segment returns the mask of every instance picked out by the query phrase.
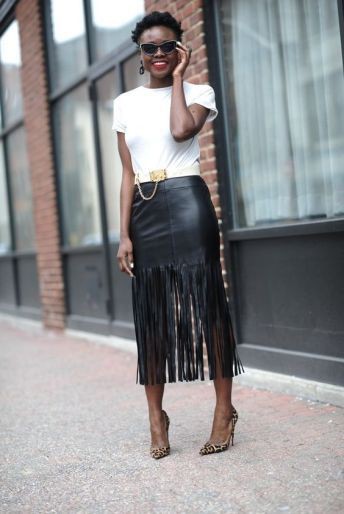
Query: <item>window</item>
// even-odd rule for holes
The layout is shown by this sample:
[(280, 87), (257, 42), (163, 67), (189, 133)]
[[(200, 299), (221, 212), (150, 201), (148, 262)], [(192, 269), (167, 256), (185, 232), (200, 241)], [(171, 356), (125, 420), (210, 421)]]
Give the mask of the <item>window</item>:
[[(109, 237), (110, 241), (115, 242), (119, 241), (120, 223), (120, 209), (119, 202), (122, 173), (122, 167), (117, 148), (117, 138), (111, 129), (113, 116), (113, 99), (120, 93), (119, 86), (119, 81), (116, 72), (113, 70), (98, 80), (96, 84), (97, 90), (97, 99), (99, 131), (102, 159), (102, 166), (104, 177), (108, 227), (109, 227)], [(124, 84), (126, 90), (134, 88), (145, 83), (147, 79), (138, 73), (139, 61), (137, 54), (123, 62), (123, 70)]]
[(32, 214), (32, 204), (30, 175), (26, 149), (25, 132), (23, 126), (9, 134), (7, 144), (8, 150), (8, 160), (10, 172), (10, 184), (13, 208), (15, 228), (15, 237), (16, 249), (20, 251), (34, 250), (34, 228)]
[(90, 103), (86, 86), (81, 86), (62, 98), (56, 105), (54, 111), (55, 131), (59, 160), (60, 179), (63, 210), (63, 238), (65, 244), (72, 246), (91, 244), (98, 244), (101, 240), (100, 229), (99, 208), (97, 194), (94, 148)]
[(17, 21), (13, 21), (0, 38), (1, 74), (1, 82), (2, 102), (4, 117), (4, 121), (7, 127), (12, 122), (17, 120), (23, 116), (23, 109), (21, 85), (21, 59), (18, 24)]
[(6, 178), (6, 174), (3, 151), (3, 144), (0, 140), (0, 254), (7, 253), (10, 249), (11, 244), (10, 237), (9, 213), (8, 206), (8, 199)]
[(228, 116), (235, 202), (235, 227), (250, 227), (278, 223), (294, 223), (304, 220), (333, 218), (344, 215), (344, 79), (339, 27), (338, 4), (336, 0), (274, 0), (258, 2), (251, 0), (221, 1), (221, 20), (228, 88), (227, 93)]
[[(112, 130), (113, 100), (125, 87), (139, 85), (143, 80), (138, 72), (139, 62), (137, 54), (131, 58), (136, 46), (130, 40), (131, 31), (144, 11), (144, 0), (136, 0), (124, 6), (119, 2), (70, 0), (46, 0), (48, 20), (49, 64), (53, 102), (52, 107), (62, 222), (64, 247), (77, 247), (102, 244), (101, 203), (99, 177), (101, 172), (104, 185), (104, 199), (110, 241), (117, 242), (119, 237), (119, 192), (121, 180), (121, 168), (116, 149), (116, 139)], [(98, 64), (103, 59), (104, 64), (100, 66), (98, 74), (90, 71), (90, 64), (96, 60)], [(118, 60), (117, 51), (124, 42), (126, 47), (121, 61)]]
[(61, 88), (78, 79), (86, 70), (88, 65), (84, 15), (83, 6), (83, 0), (51, 0), (48, 4), (49, 19), (51, 24), (51, 29), (48, 34), (50, 46), (50, 78), (53, 89)]
[(128, 41), (128, 35), (130, 36), (132, 28), (135, 24), (136, 19), (144, 14), (144, 2), (141, 0), (130, 0), (130, 2), (110, 2), (107, 0), (91, 0), (92, 20), (94, 36), (94, 56), (96, 61)]
[[(8, 252), (13, 248), (20, 251), (33, 251), (35, 244), (30, 177), (27, 153), (25, 133), (23, 122), (23, 104), (21, 84), (21, 59), (18, 22), (14, 20), (0, 37), (1, 90), (2, 115), (2, 129), (6, 129), (5, 135), (0, 138), (0, 253)], [(10, 241), (10, 220), (8, 194), (10, 194), (14, 221), (14, 242)], [(5, 147), (7, 151), (7, 174), (4, 156)]]
[(112, 70), (98, 80), (96, 84), (97, 92), (97, 106), (98, 116), (99, 134), (102, 158), (102, 166), (104, 177), (104, 187), (107, 212), (107, 219), (110, 241), (114, 242), (119, 239), (119, 202), (114, 199), (119, 198), (119, 194), (121, 181), (121, 169), (118, 154), (115, 150), (116, 141), (114, 142), (113, 132), (109, 128), (111, 129), (113, 110), (113, 97), (119, 94), (118, 80), (116, 72)]

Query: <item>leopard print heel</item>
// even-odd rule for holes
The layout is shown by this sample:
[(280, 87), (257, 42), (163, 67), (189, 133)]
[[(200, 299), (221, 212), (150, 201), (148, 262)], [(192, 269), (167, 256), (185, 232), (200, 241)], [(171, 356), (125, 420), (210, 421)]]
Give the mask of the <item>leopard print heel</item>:
[(223, 452), (229, 448), (230, 442), (232, 439), (232, 446), (233, 446), (235, 426), (238, 420), (238, 413), (233, 405), (232, 410), (232, 417), (230, 422), (231, 430), (227, 440), (220, 444), (213, 444), (208, 442), (204, 444), (204, 446), (199, 450), (200, 455), (207, 455), (215, 453)]
[[(153, 448), (150, 449), (150, 454), (152, 458), (157, 459), (167, 456), (170, 454), (170, 447), (169, 445), (165, 447)], [(167, 436), (168, 438), (168, 433), (170, 422), (170, 420), (166, 412), (163, 409), (163, 414), (165, 418)]]

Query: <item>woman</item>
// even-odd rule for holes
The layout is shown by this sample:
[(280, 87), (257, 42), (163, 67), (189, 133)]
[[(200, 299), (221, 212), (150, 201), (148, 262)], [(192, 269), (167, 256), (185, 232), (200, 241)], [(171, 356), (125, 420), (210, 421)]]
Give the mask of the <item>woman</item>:
[(167, 12), (156, 11), (142, 18), (132, 33), (132, 39), (139, 46), (141, 53), (140, 73), (150, 72), (149, 83), (122, 94), (114, 100), (114, 116), (113, 129), (118, 133), (118, 147), (123, 167), (120, 201), (121, 216), (120, 243), (117, 256), (120, 269), (132, 277), (133, 310), (138, 352), (137, 380), (144, 385), (148, 404), (151, 435), (151, 456), (157, 459), (170, 454), (168, 434), (169, 419), (162, 407), (165, 382), (204, 380), (203, 349), (205, 342), (208, 360), (209, 379), (214, 380), (216, 403), (211, 435), (199, 452), (203, 455), (226, 450), (234, 436), (234, 430), (238, 415), (231, 403), (232, 377), (244, 371), (235, 344), (221, 270), (219, 231), (218, 222), (207, 185), (200, 175), (198, 134), (206, 121), (212, 121), (217, 114), (213, 89), (207, 85), (195, 85), (182, 80), (189, 62), (191, 50), (181, 44), (182, 26)]

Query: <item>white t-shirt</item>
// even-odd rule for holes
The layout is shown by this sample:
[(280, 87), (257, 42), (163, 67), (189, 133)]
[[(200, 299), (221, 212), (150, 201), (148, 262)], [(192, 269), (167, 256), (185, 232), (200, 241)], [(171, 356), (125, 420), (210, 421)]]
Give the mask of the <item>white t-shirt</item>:
[[(164, 168), (168, 169), (189, 167), (199, 161), (200, 149), (197, 135), (184, 142), (176, 142), (173, 138), (170, 131), (170, 110), (172, 86), (160, 88), (149, 88), (142, 86), (121, 94), (114, 100), (113, 121), (112, 130), (125, 133), (125, 140), (130, 152), (134, 173)], [(197, 85), (183, 81), (184, 92), (187, 106), (197, 103), (210, 109), (206, 121), (212, 121), (218, 113), (215, 103), (214, 89), (208, 85)]]

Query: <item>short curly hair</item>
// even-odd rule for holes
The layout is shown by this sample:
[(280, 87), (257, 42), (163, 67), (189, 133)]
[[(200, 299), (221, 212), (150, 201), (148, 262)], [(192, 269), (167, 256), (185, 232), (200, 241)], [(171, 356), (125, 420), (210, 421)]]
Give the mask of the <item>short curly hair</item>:
[(182, 33), (184, 32), (181, 28), (181, 22), (178, 22), (168, 11), (162, 12), (154, 11), (149, 14), (143, 17), (141, 21), (137, 22), (135, 29), (132, 32), (132, 41), (138, 45), (139, 45), (139, 40), (143, 32), (148, 29), (154, 26), (163, 26), (167, 27), (171, 29), (175, 32), (177, 41), (181, 41)]

